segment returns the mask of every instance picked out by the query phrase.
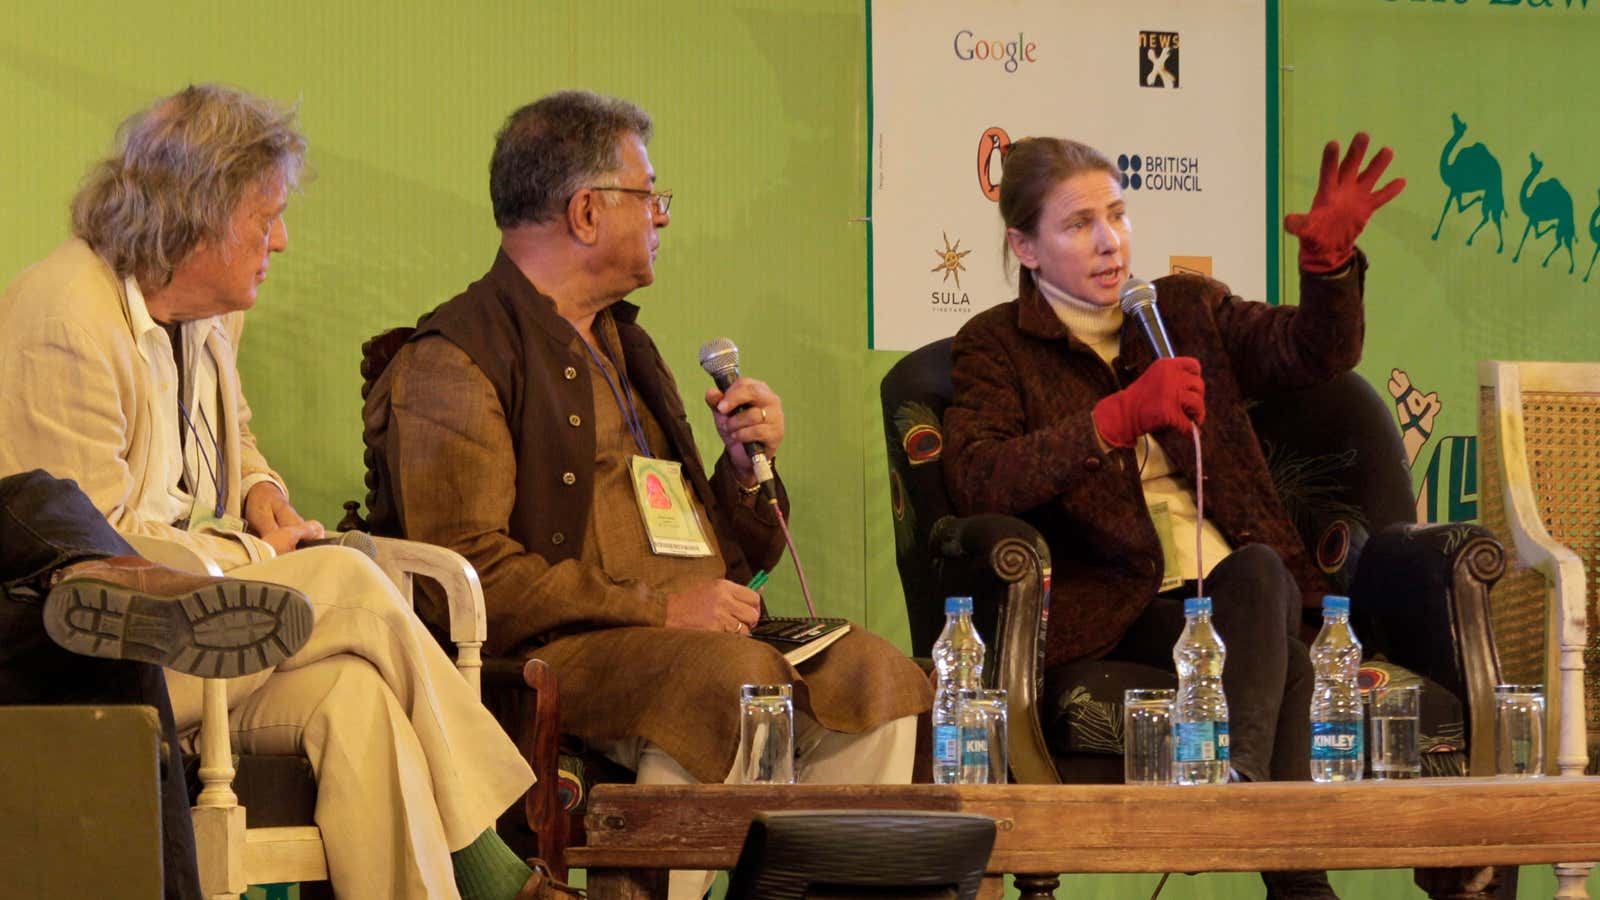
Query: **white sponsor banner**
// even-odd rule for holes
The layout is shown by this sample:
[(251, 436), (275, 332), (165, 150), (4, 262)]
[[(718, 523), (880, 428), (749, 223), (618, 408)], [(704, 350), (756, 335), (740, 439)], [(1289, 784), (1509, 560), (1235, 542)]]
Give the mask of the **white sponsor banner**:
[(1002, 226), (996, 200), (1009, 142), (1033, 135), (1074, 138), (1096, 147), (1120, 167), (1134, 231), (1133, 272), (1151, 280), (1178, 267), (1216, 275), (1244, 297), (1265, 298), (1267, 270), (1266, 10), (1256, 0), (1121, 0), (872, 0), (870, 14), (872, 69), (872, 347), (905, 351), (953, 334), (978, 311), (1015, 297), (1015, 278), (1002, 268)]

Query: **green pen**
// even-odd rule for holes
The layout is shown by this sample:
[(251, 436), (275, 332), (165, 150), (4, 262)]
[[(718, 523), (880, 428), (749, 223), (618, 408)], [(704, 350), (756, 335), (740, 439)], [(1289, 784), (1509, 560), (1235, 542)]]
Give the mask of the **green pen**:
[(758, 592), (762, 589), (769, 579), (769, 573), (763, 569), (757, 571), (751, 580), (747, 583), (747, 588)]

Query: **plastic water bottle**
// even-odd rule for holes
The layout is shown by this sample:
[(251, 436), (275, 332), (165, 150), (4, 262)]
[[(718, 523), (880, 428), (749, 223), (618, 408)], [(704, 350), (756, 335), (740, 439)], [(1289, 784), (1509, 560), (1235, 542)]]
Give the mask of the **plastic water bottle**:
[(960, 716), (960, 691), (979, 691), (984, 658), (984, 644), (972, 622), (972, 597), (949, 597), (946, 601), (946, 624), (932, 651), (937, 674), (937, 684), (932, 714), (933, 734), (933, 777), (936, 784), (951, 784), (959, 782), (961, 777), (963, 744)]
[(1226, 648), (1211, 623), (1211, 598), (1201, 597), (1185, 599), (1186, 625), (1172, 652), (1179, 682), (1173, 716), (1174, 778), (1178, 784), (1216, 784), (1228, 782), (1230, 776), (1228, 710), (1222, 680)]
[(1349, 624), (1349, 597), (1330, 595), (1323, 599), (1323, 626), (1309, 651), (1315, 678), (1310, 708), (1311, 730), (1310, 764), (1312, 779), (1318, 782), (1358, 781), (1362, 778), (1364, 766), (1363, 741), (1363, 711), (1358, 682), (1358, 673), (1362, 649)]

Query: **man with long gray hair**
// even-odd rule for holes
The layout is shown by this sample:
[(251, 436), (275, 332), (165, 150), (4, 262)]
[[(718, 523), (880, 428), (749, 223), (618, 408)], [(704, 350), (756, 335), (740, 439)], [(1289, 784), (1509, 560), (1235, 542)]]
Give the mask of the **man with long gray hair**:
[[(42, 467), (74, 481), (119, 532), (181, 543), (217, 560), (231, 575), (295, 587), (312, 601), (316, 622), (304, 647), (275, 667), (229, 683), (232, 739), (247, 752), (307, 755), (318, 776), (316, 820), (321, 828), (331, 881), (341, 897), (511, 899), (532, 882), (531, 871), (488, 829), (533, 780), (528, 766), (379, 568), (360, 553), (339, 546), (297, 547), (324, 534), (321, 524), (301, 517), (253, 438), (235, 361), (244, 312), (253, 306), (272, 254), (287, 249), (284, 209), (302, 173), (306, 145), (289, 110), (229, 88), (195, 85), (125, 121), (116, 151), (91, 171), (73, 205), (73, 237), (14, 281), (0, 301), (0, 380), (17, 388), (0, 395), (0, 475)], [(179, 728), (196, 728), (201, 708), (200, 679), (167, 670), (167, 679)]]

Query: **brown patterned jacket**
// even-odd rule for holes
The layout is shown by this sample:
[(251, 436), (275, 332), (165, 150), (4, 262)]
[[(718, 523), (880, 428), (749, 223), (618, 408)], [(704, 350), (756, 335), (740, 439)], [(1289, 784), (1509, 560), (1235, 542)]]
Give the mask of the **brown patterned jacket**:
[[(1162, 556), (1157, 534), (1145, 504), (1134, 449), (1100, 450), (1090, 414), (1096, 402), (1132, 382), (1153, 360), (1153, 351), (1133, 318), (1124, 322), (1118, 359), (1109, 367), (1085, 344), (1073, 336), (1035, 289), (978, 315), (963, 327), (953, 343), (953, 401), (945, 414), (944, 470), (954, 504), (961, 514), (998, 513), (1018, 515), (1039, 529), (1051, 551), (1053, 574), (1046, 666), (1104, 654), (1115, 645), (1158, 590)], [(1309, 387), (1354, 367), (1360, 357), (1364, 333), (1362, 297), (1366, 263), (1359, 251), (1350, 266), (1330, 275), (1301, 274), (1301, 306), (1272, 306), (1235, 297), (1223, 283), (1207, 278), (1177, 274), (1156, 280), (1160, 308), (1176, 354), (1200, 359), (1205, 379), (1207, 416), (1201, 430), (1205, 468), (1205, 515), (1234, 547), (1258, 541), (1276, 549), (1309, 598), (1318, 599), (1327, 588), (1277, 496), (1246, 410), (1246, 401), (1279, 391)], [(1152, 435), (1180, 472), (1194, 483), (1193, 445), (1188, 437), (1169, 430)]]

